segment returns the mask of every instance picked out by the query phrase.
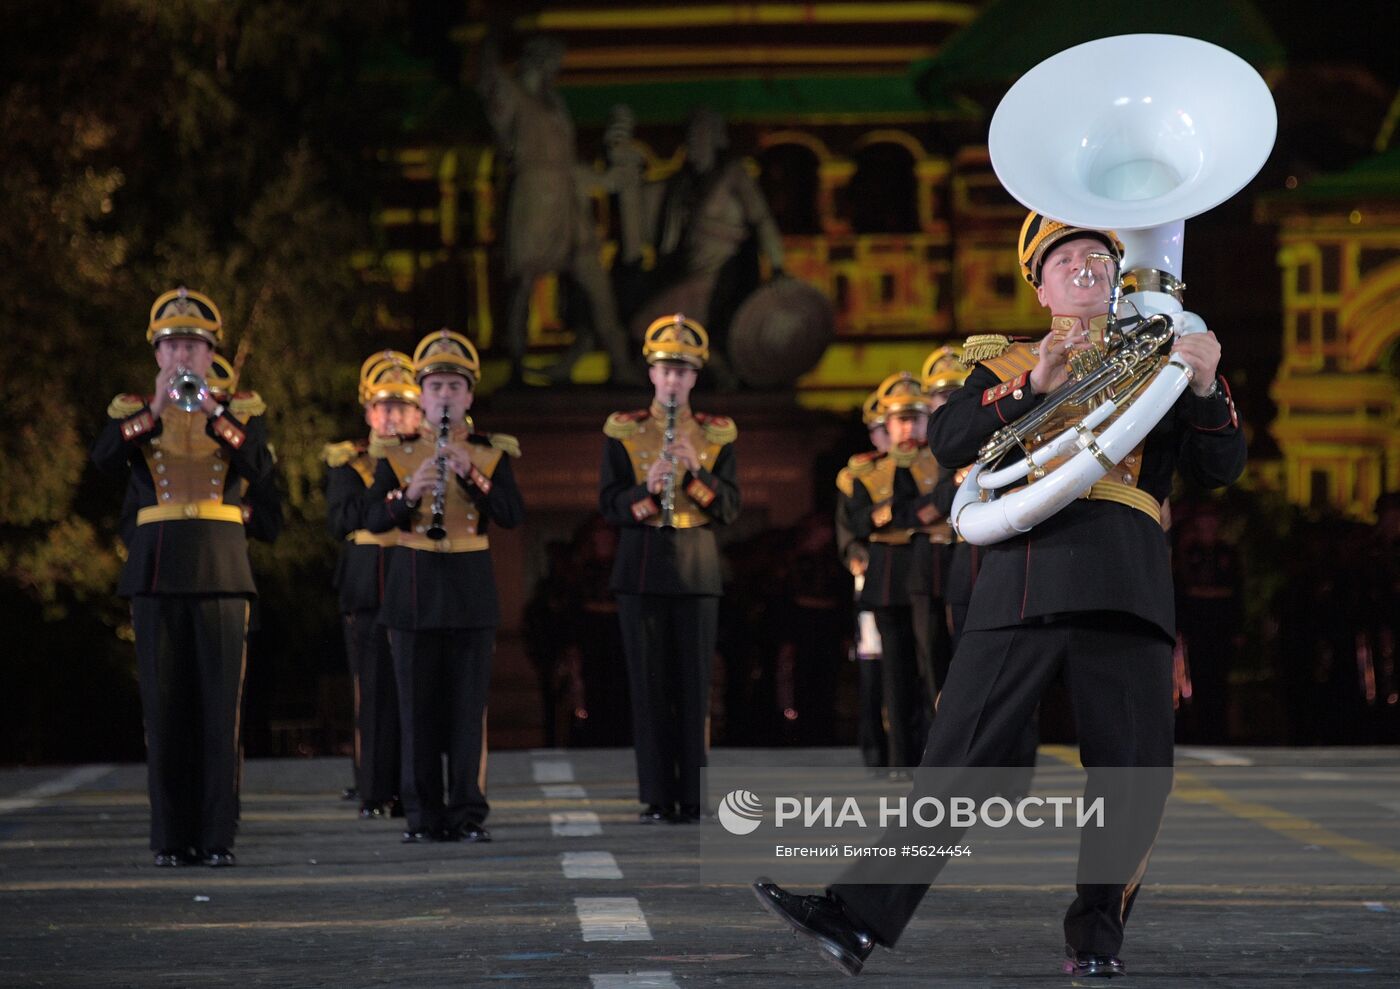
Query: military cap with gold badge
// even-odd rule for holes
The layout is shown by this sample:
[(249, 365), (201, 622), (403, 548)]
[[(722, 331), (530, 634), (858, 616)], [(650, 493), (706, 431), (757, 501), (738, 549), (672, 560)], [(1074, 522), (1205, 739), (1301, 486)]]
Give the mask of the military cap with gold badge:
[(878, 411), (885, 417), (900, 415), (927, 414), (932, 410), (927, 396), (923, 391), (920, 381), (909, 371), (901, 371), (892, 374), (882, 381), (876, 390)]
[(943, 346), (930, 353), (924, 360), (921, 371), (921, 382), (924, 392), (929, 395), (935, 395), (942, 392), (955, 390), (962, 386), (971, 371), (963, 364), (961, 348), (954, 346)]
[(1076, 237), (1090, 237), (1098, 240), (1117, 258), (1122, 259), (1124, 247), (1114, 232), (1070, 225), (1031, 210), (1023, 223), (1018, 240), (1018, 257), (1023, 278), (1031, 285), (1038, 287), (1041, 282), (1041, 271), (1045, 257), (1057, 244)]
[(668, 363), (688, 366), (698, 370), (704, 367), (709, 358), (709, 341), (707, 331), (697, 322), (679, 313), (662, 317), (652, 322), (645, 332), (643, 342), (643, 357), (649, 365)]
[(474, 388), (480, 377), (480, 359), (476, 348), (466, 336), (444, 328), (424, 337), (415, 348), (413, 359), (416, 382), (420, 384), (427, 375), (438, 373), (455, 373), (467, 378)]
[(413, 358), (401, 351), (385, 350), (372, 355), (362, 363), (359, 386), (359, 398), (362, 405), (368, 406), (381, 401), (399, 401), (418, 406), (421, 400), (421, 389), (417, 381)]
[(147, 337), (148, 342), (154, 345), (163, 339), (174, 337), (194, 337), (205, 340), (212, 347), (218, 347), (222, 342), (222, 320), (218, 308), (208, 296), (181, 286), (159, 296), (151, 308)]

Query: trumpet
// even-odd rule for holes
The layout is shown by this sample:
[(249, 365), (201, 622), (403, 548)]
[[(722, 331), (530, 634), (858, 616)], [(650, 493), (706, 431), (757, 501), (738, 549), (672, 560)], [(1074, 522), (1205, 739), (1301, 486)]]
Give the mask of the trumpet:
[(449, 468), (447, 463), (446, 450), (450, 438), (451, 420), (448, 408), (444, 407), (441, 416), (436, 446), (437, 481), (433, 492), (431, 525), (426, 531), (426, 535), (432, 540), (443, 540), (447, 535), (444, 524), (445, 503)]
[(676, 479), (675, 468), (676, 459), (670, 448), (676, 437), (678, 406), (676, 395), (672, 391), (665, 402), (666, 416), (663, 450), (661, 456), (671, 464), (672, 469), (666, 476), (662, 492), (660, 525), (664, 527), (674, 527)]
[(184, 411), (192, 413), (202, 406), (209, 393), (208, 386), (205, 378), (186, 367), (178, 366), (167, 390), (167, 394), (172, 403)]

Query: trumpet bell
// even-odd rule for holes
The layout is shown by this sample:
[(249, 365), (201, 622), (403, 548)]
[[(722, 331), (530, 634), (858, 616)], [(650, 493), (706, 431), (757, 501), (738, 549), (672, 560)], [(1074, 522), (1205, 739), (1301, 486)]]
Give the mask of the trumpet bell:
[[(1231, 52), (1205, 41), (1172, 35), (1140, 34), (1106, 38), (1082, 44), (1049, 57), (1020, 78), (1001, 101), (990, 124), (989, 149), (995, 173), (1009, 193), (1027, 207), (1074, 226), (1127, 231), (1173, 224), (1210, 209), (1237, 193), (1260, 170), (1274, 143), (1278, 116), (1267, 84), (1249, 64)], [(1168, 266), (1172, 248), (1152, 237), (1145, 250), (1166, 252)], [(1172, 270), (1149, 257), (1141, 266)], [(1124, 271), (1137, 266), (1125, 258)]]
[(201, 407), (209, 393), (207, 384), (204, 378), (195, 372), (182, 367), (178, 369), (169, 386), (168, 396), (174, 405), (186, 412), (194, 412)]

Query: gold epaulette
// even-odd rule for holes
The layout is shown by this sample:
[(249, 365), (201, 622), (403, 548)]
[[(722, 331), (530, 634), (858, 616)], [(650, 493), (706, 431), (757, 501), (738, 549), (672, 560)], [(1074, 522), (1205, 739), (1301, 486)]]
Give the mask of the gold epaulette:
[(1008, 351), (1012, 345), (1011, 339), (1005, 335), (995, 334), (979, 334), (970, 336), (964, 341), (961, 362), (969, 369), (979, 362), (1000, 356)]
[(693, 416), (703, 429), (706, 440), (711, 443), (719, 445), (724, 445), (734, 442), (737, 437), (737, 426), (732, 419), (725, 416), (702, 414), (697, 413)]
[(321, 459), (330, 467), (338, 467), (346, 465), (363, 451), (363, 447), (355, 441), (342, 441), (344, 442), (326, 444), (321, 451)]
[(517, 459), (521, 457), (521, 450), (518, 438), (509, 434), (499, 433), (492, 433), (487, 436), (490, 446), (505, 453), (509, 456)]
[(143, 396), (135, 394), (126, 393), (115, 396), (109, 405), (107, 413), (111, 419), (125, 419), (135, 414), (147, 403)]
[(640, 423), (649, 417), (649, 410), (642, 409), (629, 412), (617, 412), (610, 415), (605, 424), (603, 430), (606, 436), (614, 439), (623, 440), (635, 435), (640, 427)]
[(844, 496), (848, 498), (852, 496), (855, 482), (855, 478), (849, 467), (841, 469), (836, 478), (836, 486), (839, 492)]
[(368, 451), (369, 455), (376, 459), (384, 459), (392, 451), (400, 446), (403, 437), (397, 436), (381, 436), (376, 434), (369, 440)]
[(1005, 353), (999, 356), (982, 360), (981, 365), (994, 373), (1000, 381), (1007, 382), (1026, 372), (1032, 371), (1038, 362), (1038, 358), (1032, 345), (1027, 343), (1013, 343)]
[(233, 396), (228, 403), (229, 410), (235, 416), (241, 419), (262, 415), (266, 410), (266, 404), (256, 392), (241, 392)]
[(852, 456), (848, 461), (846, 469), (850, 471), (853, 476), (859, 476), (871, 472), (875, 466), (885, 455), (879, 451), (871, 450)]

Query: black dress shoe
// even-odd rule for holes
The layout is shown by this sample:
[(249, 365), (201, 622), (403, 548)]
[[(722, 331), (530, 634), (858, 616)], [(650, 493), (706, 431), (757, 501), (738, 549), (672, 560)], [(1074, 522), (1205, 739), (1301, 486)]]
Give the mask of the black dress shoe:
[(343, 788), (340, 795), (340, 799), (348, 801), (358, 799), (358, 789), (354, 786)]
[(875, 945), (873, 935), (857, 928), (839, 902), (830, 896), (800, 896), (787, 892), (766, 877), (761, 877), (751, 885), (759, 903), (770, 913), (786, 922), (796, 933), (812, 939), (820, 950), (823, 958), (846, 974), (854, 976), (859, 973)]
[(471, 843), (481, 843), (493, 841), (489, 831), (483, 825), (468, 823), (456, 831), (454, 840)]
[(154, 866), (167, 868), (188, 866), (196, 863), (197, 859), (188, 849), (162, 849), (154, 853)]
[(376, 802), (366, 802), (361, 804), (358, 814), (359, 818), (364, 819), (378, 818), (386, 816), (384, 805)]
[(698, 823), (701, 819), (701, 811), (699, 805), (681, 805), (678, 812), (671, 819), (672, 823), (677, 824)]
[(1066, 945), (1066, 958), (1062, 970), (1066, 974), (1078, 977), (1094, 977), (1109, 978), (1127, 975), (1125, 964), (1115, 955), (1077, 951)]
[(639, 822), (645, 824), (653, 824), (668, 821), (673, 817), (673, 812), (670, 808), (655, 804), (648, 804), (638, 816)]
[(440, 832), (425, 830), (405, 830), (402, 834), (402, 843), (408, 844), (421, 843), (432, 843), (440, 840)]
[(236, 864), (235, 854), (227, 848), (217, 847), (204, 850), (202, 860), (204, 865), (217, 868), (230, 867)]

